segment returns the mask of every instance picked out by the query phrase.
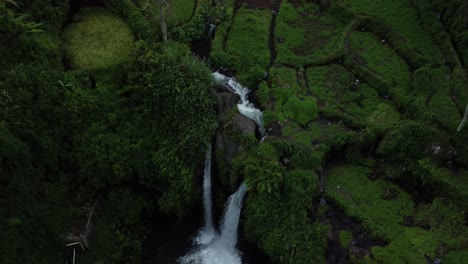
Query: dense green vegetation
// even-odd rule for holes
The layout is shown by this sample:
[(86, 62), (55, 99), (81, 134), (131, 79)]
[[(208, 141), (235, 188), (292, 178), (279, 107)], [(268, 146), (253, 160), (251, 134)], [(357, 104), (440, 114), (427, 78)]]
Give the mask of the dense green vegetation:
[[(468, 257), (468, 124), (458, 129), (468, 102), (468, 4), (459, 0), (394, 0), (390, 1), (354, 0), (288, 0), (263, 2), (226, 0), (168, 1), (164, 7), (169, 41), (162, 44), (158, 1), (140, 0), (108, 0), (98, 7), (81, 3), (70, 9), (71, 1), (47, 0), (0, 0), (0, 227), (0, 263), (63, 263), (66, 253), (64, 246), (73, 234), (90, 247), (78, 260), (83, 263), (140, 263), (144, 262), (143, 247), (151, 218), (163, 215), (175, 223), (190, 216), (201, 200), (200, 175), (206, 146), (215, 140), (215, 211), (221, 209), (227, 196), (243, 180), (249, 188), (241, 218), (241, 233), (274, 263), (333, 263), (335, 256), (352, 263), (464, 263)], [(254, 91), (251, 100), (263, 111), (267, 136), (261, 145), (255, 137), (254, 125), (237, 113), (236, 98), (221, 90), (214, 90), (209, 66), (228, 68), (241, 83)], [(191, 53), (190, 45), (204, 37), (208, 22), (217, 25), (210, 56), (203, 61)], [(84, 224), (96, 204), (89, 238)]]
[[(3, 60), (0, 85), (1, 125), (0, 221), (5, 228), (0, 234), (0, 263), (56, 263), (64, 261), (64, 239), (71, 231), (86, 232), (81, 225), (96, 197), (100, 197), (101, 216), (97, 218), (96, 233), (89, 242), (94, 251), (83, 259), (84, 263), (108, 262), (113, 263), (137, 263), (141, 261), (144, 230), (142, 212), (164, 212), (179, 219), (189, 213), (199, 194), (192, 180), (193, 171), (202, 161), (203, 154), (217, 124), (214, 101), (210, 91), (212, 79), (206, 65), (194, 57), (187, 46), (178, 43), (148, 44), (142, 41), (134, 42), (134, 35), (123, 20), (103, 8), (85, 8), (80, 10), (62, 35), (64, 42), (64, 56), (71, 69), (65, 69), (61, 62), (61, 52), (58, 46), (59, 33), (64, 21), (50, 21), (49, 7), (39, 11), (35, 3), (17, 1), (19, 6), (0, 2), (2, 42), (0, 50), (8, 56)], [(68, 6), (57, 5), (54, 1), (42, 1), (42, 5), (57, 8), (57, 12), (67, 14)], [(133, 190), (135, 184), (139, 185), (140, 191)], [(17, 40), (18, 46), (11, 46)]]

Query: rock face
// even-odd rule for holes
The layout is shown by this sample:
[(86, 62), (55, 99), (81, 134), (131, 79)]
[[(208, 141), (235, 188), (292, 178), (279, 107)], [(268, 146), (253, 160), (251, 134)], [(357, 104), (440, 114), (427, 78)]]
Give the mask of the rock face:
[(245, 148), (245, 146), (243, 138), (251, 136), (255, 137), (256, 127), (255, 123), (248, 118), (238, 113), (237, 106), (239, 99), (237, 95), (221, 88), (217, 88), (216, 96), (218, 105), (218, 113), (220, 121), (216, 134), (216, 142), (214, 152), (216, 157), (216, 161), (220, 182), (224, 190), (231, 190), (231, 187), (235, 186), (236, 180), (232, 178), (230, 167), (232, 160), (240, 154)]

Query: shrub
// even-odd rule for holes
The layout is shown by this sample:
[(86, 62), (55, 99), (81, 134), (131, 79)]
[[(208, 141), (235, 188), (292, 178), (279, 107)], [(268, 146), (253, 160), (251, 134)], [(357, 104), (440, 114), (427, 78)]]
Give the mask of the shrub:
[(320, 224), (316, 223), (312, 224), (309, 217), (308, 212), (318, 179), (313, 171), (299, 170), (294, 170), (284, 174), (284, 184), (279, 193), (269, 194), (266, 192), (249, 192), (246, 198), (244, 213), (245, 218), (244, 223), (244, 229), (247, 239), (256, 243), (261, 251), (271, 258), (274, 263), (309, 263), (313, 262), (320, 263), (324, 262), (327, 229)]

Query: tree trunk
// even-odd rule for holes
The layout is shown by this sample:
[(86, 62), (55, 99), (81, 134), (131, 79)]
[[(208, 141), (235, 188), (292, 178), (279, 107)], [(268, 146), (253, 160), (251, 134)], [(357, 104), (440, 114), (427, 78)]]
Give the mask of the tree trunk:
[(161, 31), (162, 37), (164, 42), (167, 42), (167, 30), (166, 21), (164, 3), (165, 5), (165, 0), (159, 0), (159, 9), (160, 21)]

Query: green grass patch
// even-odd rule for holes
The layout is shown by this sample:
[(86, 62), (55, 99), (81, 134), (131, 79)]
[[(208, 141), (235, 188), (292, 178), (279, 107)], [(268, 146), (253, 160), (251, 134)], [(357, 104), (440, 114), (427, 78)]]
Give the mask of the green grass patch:
[(123, 63), (127, 60), (133, 48), (134, 38), (132, 31), (129, 27), (122, 19), (103, 8), (82, 8), (75, 17), (73, 23), (66, 28), (63, 36), (65, 56), (70, 65), (74, 69), (92, 70), (105, 68)]
[(242, 7), (236, 12), (232, 27), (227, 38), (225, 50), (223, 50), (222, 45), (224, 40), (220, 39), (222, 34), (214, 41), (214, 49), (211, 55), (212, 60), (216, 66), (224, 66), (234, 69), (237, 73), (236, 77), (241, 83), (250, 87), (255, 87), (264, 76), (269, 65), (270, 58), (269, 43), (269, 31), (272, 13), (270, 10), (255, 10)]

